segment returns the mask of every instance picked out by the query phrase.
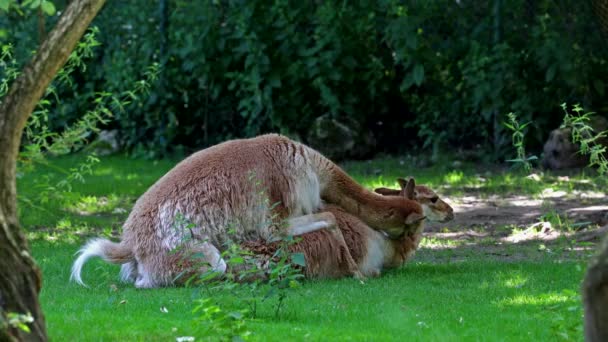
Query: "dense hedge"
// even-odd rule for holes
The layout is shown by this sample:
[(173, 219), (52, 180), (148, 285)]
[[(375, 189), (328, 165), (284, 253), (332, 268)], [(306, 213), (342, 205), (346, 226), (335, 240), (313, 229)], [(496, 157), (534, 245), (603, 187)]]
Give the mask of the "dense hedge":
[[(159, 60), (163, 66), (162, 76), (146, 100), (115, 116), (110, 128), (119, 128), (127, 146), (135, 151), (173, 152), (180, 149), (198, 148), (230, 138), (276, 131), (305, 137), (313, 119), (327, 112), (337, 118), (349, 116), (374, 132), (383, 150), (397, 151), (412, 145), (441, 148), (447, 146), (491, 146), (498, 154), (511, 140), (500, 124), (508, 112), (515, 110), (524, 121), (534, 120), (530, 133), (530, 144), (538, 146), (561, 117), (560, 102), (581, 103), (588, 109), (606, 112), (607, 44), (601, 39), (589, 4), (576, 0), (408, 1), (385, 0), (365, 1), (273, 1), (265, 0), (219, 1), (168, 1), (166, 29), (159, 31), (159, 24), (163, 16), (158, 0), (109, 1), (94, 23), (100, 30), (98, 38), (102, 43), (86, 70), (78, 74), (73, 85), (60, 90), (61, 101), (54, 110), (54, 125), (59, 129), (79, 116), (88, 107), (93, 91), (119, 91), (139, 78), (148, 65)], [(14, 43), (22, 58), (36, 46), (36, 15), (26, 13), (23, 17), (14, 13), (0, 20), (10, 25), (2, 40)]]

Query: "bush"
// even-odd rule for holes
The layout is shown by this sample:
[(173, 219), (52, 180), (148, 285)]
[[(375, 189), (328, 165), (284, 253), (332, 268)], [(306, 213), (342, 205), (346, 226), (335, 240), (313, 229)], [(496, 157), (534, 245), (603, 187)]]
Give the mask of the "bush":
[[(276, 131), (304, 138), (315, 118), (327, 114), (336, 119), (347, 117), (356, 121), (376, 135), (380, 147), (389, 152), (400, 151), (412, 145), (439, 148), (447, 145), (469, 147), (479, 145), (491, 147), (498, 157), (510, 142), (510, 135), (501, 124), (509, 112), (516, 112), (522, 121), (531, 121), (529, 147), (539, 149), (546, 134), (557, 122), (561, 102), (582, 103), (585, 107), (600, 113), (607, 108), (604, 79), (608, 79), (606, 44), (600, 39), (589, 4), (571, 0), (529, 2), (522, 0), (502, 1), (501, 12), (494, 8), (496, 1), (411, 1), (379, 0), (366, 2), (298, 1), (168, 1), (167, 27), (160, 32), (159, 2), (136, 0), (128, 2), (108, 2), (94, 23), (100, 30), (101, 47), (92, 58), (97, 67), (79, 72), (76, 82), (57, 91), (63, 102), (53, 108), (53, 125), (58, 129), (73, 122), (92, 105), (93, 88), (117, 93), (141, 77), (142, 71), (154, 62), (161, 62), (162, 74), (147, 100), (117, 114), (107, 128), (118, 128), (125, 143), (132, 151), (155, 155), (199, 148), (231, 138)], [(0, 25), (9, 24), (4, 41), (13, 43), (22, 57), (36, 46), (36, 17), (26, 9), (22, 17), (13, 13), (0, 20)], [(64, 4), (57, 0), (56, 5), (60, 10)], [(167, 43), (161, 50), (165, 35)]]

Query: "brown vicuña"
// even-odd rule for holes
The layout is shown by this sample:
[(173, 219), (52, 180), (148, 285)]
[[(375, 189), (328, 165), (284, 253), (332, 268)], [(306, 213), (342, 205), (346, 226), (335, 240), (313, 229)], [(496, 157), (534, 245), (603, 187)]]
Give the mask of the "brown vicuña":
[[(331, 213), (335, 216), (337, 226), (340, 230), (320, 230), (302, 235), (297, 243), (290, 247), (290, 251), (304, 254), (306, 262), (304, 272), (307, 278), (337, 278), (346, 276), (359, 275), (370, 277), (380, 275), (382, 270), (401, 266), (410, 258), (418, 247), (421, 239), (424, 225), (422, 220), (411, 224), (401, 237), (391, 239), (381, 232), (372, 229), (358, 218), (336, 205), (327, 205), (322, 209)], [(439, 198), (435, 192), (423, 185), (416, 185), (413, 177), (407, 181), (402, 178), (398, 178), (401, 190), (378, 188), (375, 192), (389, 196), (402, 196), (420, 203), (426, 216), (428, 221), (445, 222), (453, 219), (453, 210), (449, 205)], [(243, 246), (264, 258), (268, 259), (275, 253), (278, 246), (274, 244), (267, 244), (262, 241), (246, 242)], [(350, 264), (347, 253), (354, 259), (355, 265)]]
[[(322, 200), (338, 205), (373, 228), (381, 230), (394, 237), (402, 235), (408, 224), (408, 217), (422, 214), (422, 208), (414, 201), (395, 196), (382, 196), (367, 190), (358, 184), (335, 164), (316, 151), (302, 144), (276, 134), (269, 134), (250, 139), (232, 140), (200, 151), (183, 160), (146, 191), (138, 200), (123, 226), (122, 240), (119, 244), (103, 239), (93, 239), (83, 247), (72, 268), (71, 278), (82, 285), (81, 270), (88, 257), (98, 256), (109, 262), (122, 264), (121, 276), (124, 281), (134, 281), (136, 287), (155, 287), (171, 285), (180, 270), (175, 266), (181, 255), (174, 250), (192, 251), (215, 255), (209, 267), (220, 272), (225, 271), (226, 264), (219, 256), (218, 249), (224, 248), (230, 230), (234, 231), (233, 240), (239, 242), (261, 239), (270, 240), (271, 236), (283, 234), (296, 235), (333, 226), (333, 215), (326, 213), (313, 214), (321, 209)], [(181, 215), (185, 220), (176, 220)], [(287, 227), (281, 224), (287, 220)]]

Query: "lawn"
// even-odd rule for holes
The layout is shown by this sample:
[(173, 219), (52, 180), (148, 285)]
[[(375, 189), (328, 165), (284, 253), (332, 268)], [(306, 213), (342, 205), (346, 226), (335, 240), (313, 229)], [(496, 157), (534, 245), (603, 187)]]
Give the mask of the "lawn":
[[(383, 158), (372, 161), (344, 163), (346, 170), (367, 187), (394, 186), (395, 177), (413, 175), (418, 182), (432, 186), (456, 208), (456, 220), (448, 224), (429, 227), (421, 248), (412, 262), (402, 268), (363, 282), (351, 279), (304, 282), (301, 287), (291, 290), (279, 315), (275, 316), (276, 296), (259, 304), (255, 318), (246, 315), (245, 324), (252, 340), (428, 340), (582, 340), (582, 314), (579, 289), (586, 265), (597, 239), (581, 239), (582, 234), (592, 233), (605, 223), (607, 209), (601, 206), (607, 187), (606, 180), (589, 171), (564, 174), (540, 173), (530, 176), (500, 167), (461, 163), (438, 162), (420, 166), (410, 158)], [(243, 301), (226, 291), (197, 288), (139, 289), (117, 282), (119, 267), (96, 260), (89, 261), (82, 273), (88, 289), (68, 282), (73, 255), (88, 236), (119, 237), (121, 224), (137, 197), (174, 164), (177, 160), (150, 161), (118, 156), (104, 157), (84, 183), (73, 182), (71, 192), (56, 191), (48, 193), (46, 202), (39, 201), (40, 194), (64, 177), (58, 170), (72, 168), (83, 156), (76, 155), (52, 160), (54, 167), (40, 167), (21, 176), (18, 181), (21, 221), (30, 239), (34, 255), (42, 268), (44, 281), (41, 298), (51, 339), (58, 341), (111, 340), (174, 340), (178, 337), (191, 336), (204, 341), (205, 324), (196, 322), (192, 311), (198, 299), (209, 297), (227, 312), (245, 308)], [(534, 222), (546, 222), (540, 230)]]

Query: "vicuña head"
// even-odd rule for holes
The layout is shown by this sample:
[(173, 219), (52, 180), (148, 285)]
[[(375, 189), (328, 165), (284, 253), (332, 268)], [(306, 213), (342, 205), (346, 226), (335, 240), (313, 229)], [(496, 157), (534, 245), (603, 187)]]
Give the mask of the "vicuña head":
[(408, 199), (418, 202), (422, 207), (425, 216), (429, 221), (438, 222), (447, 222), (453, 220), (454, 216), (452, 207), (444, 201), (431, 189), (423, 185), (415, 185), (414, 178), (410, 177), (409, 179), (399, 178), (397, 180), (402, 190), (400, 190), (385, 188), (384, 187), (375, 189), (375, 192), (387, 196), (402, 196)]

